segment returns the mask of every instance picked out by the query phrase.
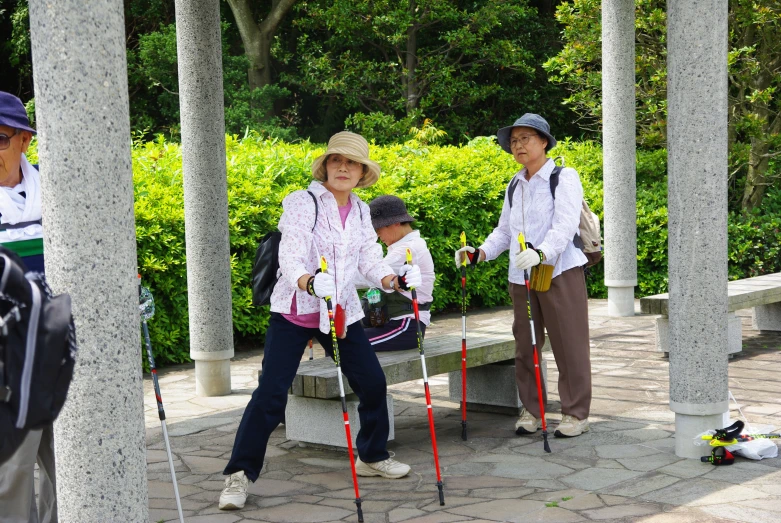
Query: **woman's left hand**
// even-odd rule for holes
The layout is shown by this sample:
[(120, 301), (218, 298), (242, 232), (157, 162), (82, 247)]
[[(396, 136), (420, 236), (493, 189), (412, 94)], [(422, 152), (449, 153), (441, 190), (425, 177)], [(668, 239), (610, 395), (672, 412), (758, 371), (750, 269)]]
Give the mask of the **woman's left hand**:
[(404, 290), (408, 290), (411, 288), (418, 288), (422, 283), (422, 276), (418, 265), (412, 265), (406, 264), (401, 267), (399, 274), (399, 286)]
[(515, 267), (520, 270), (528, 270), (537, 265), (541, 262), (540, 256), (539, 252), (528, 247), (527, 249), (520, 251), (514, 256), (513, 263)]

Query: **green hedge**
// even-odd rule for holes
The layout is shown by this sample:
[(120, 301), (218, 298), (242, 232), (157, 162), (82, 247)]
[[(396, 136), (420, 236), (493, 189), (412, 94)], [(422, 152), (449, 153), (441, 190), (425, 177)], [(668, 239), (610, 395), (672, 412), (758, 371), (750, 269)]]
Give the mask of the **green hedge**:
[[(356, 191), (367, 202), (379, 194), (394, 193), (405, 200), (433, 254), (437, 273), (434, 309), (441, 311), (460, 307), (460, 276), (452, 261), (462, 229), (473, 246), (483, 241), (499, 220), (504, 188), (519, 166), (489, 138), (477, 138), (465, 146), (424, 146), (414, 143), (372, 147), (372, 157), (380, 163), (384, 171), (376, 186)], [(189, 347), (181, 154), (179, 145), (161, 140), (133, 145), (133, 161), (139, 272), (154, 294), (158, 310), (149, 325), (160, 363), (181, 362), (189, 360)], [(308, 185), (312, 160), (324, 151), (324, 146), (304, 142), (295, 144), (266, 140), (251, 135), (243, 139), (227, 136), (227, 160), (234, 330), (238, 340), (262, 339), (268, 320), (268, 307), (253, 308), (248, 281), (257, 241), (277, 224), (284, 195)], [(666, 153), (662, 150), (637, 154), (638, 297), (667, 291), (667, 260)], [(769, 191), (761, 210), (749, 215), (729, 214), (729, 274), (731, 279), (781, 271), (781, 217), (781, 190)], [(551, 154), (565, 156), (567, 165), (578, 169), (590, 207), (602, 218), (602, 149), (597, 143), (562, 140)], [(506, 279), (508, 258), (505, 254), (496, 261), (469, 272), (467, 289), (470, 308), (509, 304)], [(592, 268), (587, 280), (590, 297), (606, 297), (606, 290), (602, 282), (604, 263)]]

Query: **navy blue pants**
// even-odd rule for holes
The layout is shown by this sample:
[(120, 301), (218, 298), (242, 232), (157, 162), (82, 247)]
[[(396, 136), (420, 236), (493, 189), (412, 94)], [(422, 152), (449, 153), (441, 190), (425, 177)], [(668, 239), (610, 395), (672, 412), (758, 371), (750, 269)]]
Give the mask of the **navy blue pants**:
[[(263, 371), (258, 386), (246, 408), (237, 432), (230, 460), (223, 473), (227, 475), (243, 470), (248, 478), (254, 483), (261, 471), (269, 438), (284, 416), (288, 393), (308, 342), (314, 336), (329, 356), (333, 356), (331, 335), (322, 333), (316, 328), (300, 327), (290, 322), (277, 313), (272, 313), (266, 337)], [(342, 371), (349, 384), (360, 400), (358, 408), (361, 428), (356, 437), (356, 448), (362, 461), (371, 463), (387, 459), (389, 455), (386, 448), (389, 431), (385, 376), (360, 322), (348, 326), (346, 338), (338, 341)]]

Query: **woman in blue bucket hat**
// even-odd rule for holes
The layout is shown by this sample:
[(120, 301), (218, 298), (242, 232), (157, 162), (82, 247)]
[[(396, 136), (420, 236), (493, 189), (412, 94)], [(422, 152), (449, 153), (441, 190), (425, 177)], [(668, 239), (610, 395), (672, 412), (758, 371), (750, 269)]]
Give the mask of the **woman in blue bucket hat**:
[[(456, 251), (456, 263), (459, 267), (465, 255), (471, 264), (492, 261), (509, 248), (511, 260), (508, 277), (514, 312), (515, 362), (516, 381), (524, 408), (515, 426), (518, 435), (535, 433), (541, 426), (542, 415), (536, 381), (524, 273), (536, 267), (535, 275), (549, 274), (549, 288), (543, 291), (545, 282), (535, 290), (534, 282), (529, 296), (536, 340), (540, 346), (544, 345), (546, 329), (559, 372), (558, 389), (561, 401), (562, 418), (554, 433), (558, 437), (575, 437), (589, 430), (588, 419), (591, 401), (591, 375), (587, 296), (584, 272), (587, 258), (573, 240), (578, 232), (584, 190), (575, 169), (557, 167), (547, 154), (557, 143), (546, 120), (538, 114), (526, 113), (512, 124), (497, 131), (498, 143), (504, 151), (512, 155), (522, 167), (508, 184), (498, 225), (477, 250), (468, 245)], [(518, 241), (519, 233), (523, 233), (527, 248), (522, 250)], [(543, 406), (547, 401), (545, 387), (542, 383)], [(559, 182), (551, 184), (552, 175)]]

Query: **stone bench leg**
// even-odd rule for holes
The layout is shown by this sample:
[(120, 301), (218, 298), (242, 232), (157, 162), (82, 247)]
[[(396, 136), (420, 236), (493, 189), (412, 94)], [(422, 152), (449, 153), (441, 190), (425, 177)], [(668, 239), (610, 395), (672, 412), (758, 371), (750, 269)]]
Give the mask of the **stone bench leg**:
[[(522, 406), (519, 398), (517, 386), (515, 379), (515, 370), (514, 359), (506, 361), (467, 369), (467, 410), (504, 413), (517, 415)], [(462, 398), (461, 371), (449, 372), (449, 392), (450, 400), (460, 404)], [(540, 363), (543, 381), (547, 384), (547, 365), (544, 359)]]
[(752, 317), (753, 315), (752, 325), (754, 329), (761, 331), (781, 331), (781, 302), (767, 305), (754, 307)]
[[(740, 318), (733, 312), (727, 313), (728, 331), (728, 355), (733, 355), (742, 351), (742, 328)], [(656, 350), (660, 352), (669, 353), (669, 319), (666, 315), (655, 320), (656, 342)]]
[[(311, 444), (347, 448), (344, 424), (340, 399), (319, 399), (292, 395), (288, 395), (288, 399), (285, 416), (286, 437), (291, 440)], [(357, 409), (359, 402), (354, 393), (345, 397), (350, 424), (353, 446), (355, 446), (355, 439), (361, 427)], [(395, 436), (394, 429), (393, 398), (389, 393), (386, 398), (388, 408), (390, 429), (388, 439), (393, 440)]]

